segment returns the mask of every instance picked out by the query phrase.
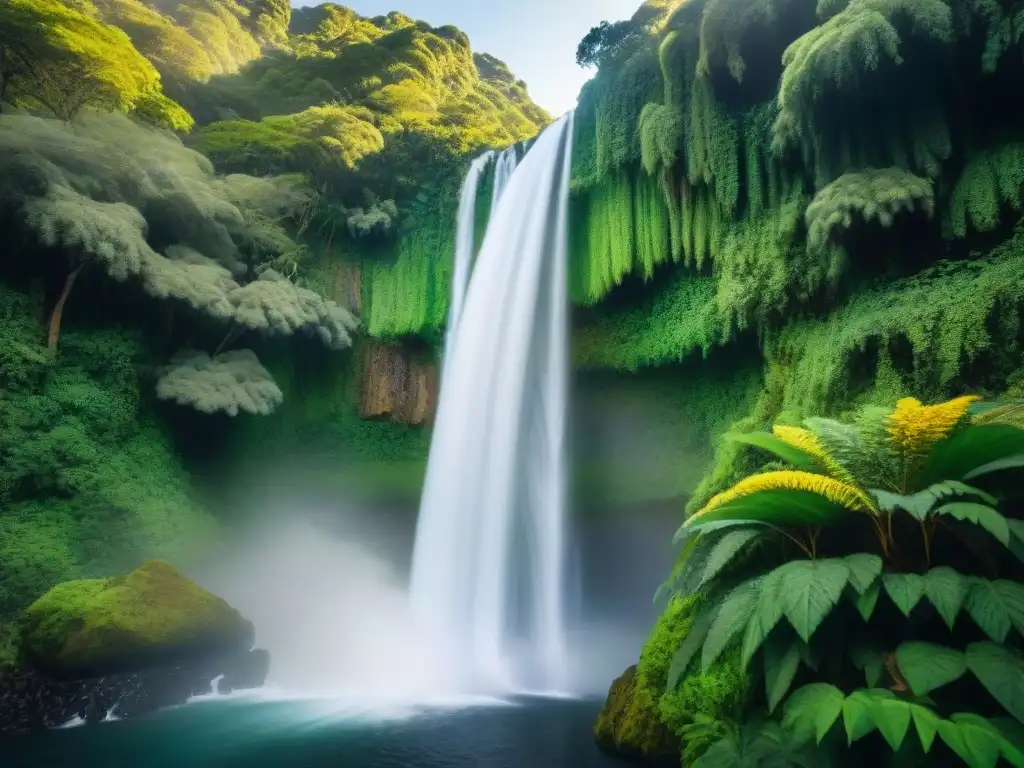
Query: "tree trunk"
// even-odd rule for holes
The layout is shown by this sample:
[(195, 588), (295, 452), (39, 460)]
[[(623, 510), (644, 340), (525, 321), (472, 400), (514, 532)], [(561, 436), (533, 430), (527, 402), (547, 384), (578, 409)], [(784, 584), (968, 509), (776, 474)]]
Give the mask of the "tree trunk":
[(48, 338), (48, 349), (56, 349), (59, 339), (61, 322), (63, 310), (76, 278), (86, 264), (80, 262), (68, 275), (65, 281), (61, 294), (56, 303), (51, 315)]

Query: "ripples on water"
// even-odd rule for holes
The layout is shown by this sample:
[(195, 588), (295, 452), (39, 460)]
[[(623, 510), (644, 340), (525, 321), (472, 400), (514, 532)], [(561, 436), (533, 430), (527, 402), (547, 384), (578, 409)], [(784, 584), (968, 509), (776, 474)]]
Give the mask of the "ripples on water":
[(592, 739), (592, 725), (600, 702), (523, 697), (505, 701), (483, 697), (440, 698), (414, 703), (372, 698), (289, 698), (271, 690), (247, 695), (197, 697), (187, 706), (165, 710), (144, 718), (53, 731), (0, 740), (0, 765), (4, 768), (413, 768), (599, 768), (618, 764), (598, 751)]

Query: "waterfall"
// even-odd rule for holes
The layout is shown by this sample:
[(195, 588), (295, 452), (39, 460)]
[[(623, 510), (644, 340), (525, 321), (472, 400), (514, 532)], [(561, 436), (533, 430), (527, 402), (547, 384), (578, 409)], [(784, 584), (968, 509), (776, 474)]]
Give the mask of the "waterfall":
[(493, 151), (489, 151), (473, 160), (461, 189), (457, 223), (454, 268), (451, 299), (447, 325), (442, 371), (447, 368), (454, 333), (460, 319), (469, 279), (473, 259), (474, 249), (476, 203), (479, 183), (486, 167), (494, 155)]
[(517, 145), (513, 145), (504, 150), (495, 163), (495, 171), (492, 196), (492, 212), (494, 211), (498, 201), (501, 196), (510, 177), (517, 166), (518, 158)]
[[(459, 686), (522, 690), (527, 687), (564, 690), (566, 680), (564, 582), (566, 535), (566, 470), (565, 441), (568, 381), (567, 217), (573, 118), (571, 112), (544, 131), (511, 176), (492, 214), (456, 326), (448, 331), (446, 361), (421, 504), (412, 564), (411, 601), (426, 634), (422, 641), (440, 645), (448, 653), (446, 666)], [(460, 230), (460, 243), (473, 238)]]

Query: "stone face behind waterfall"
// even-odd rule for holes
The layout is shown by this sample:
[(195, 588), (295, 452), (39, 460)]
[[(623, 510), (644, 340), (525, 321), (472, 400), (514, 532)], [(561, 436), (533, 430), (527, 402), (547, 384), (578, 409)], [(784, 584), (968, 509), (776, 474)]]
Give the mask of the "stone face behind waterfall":
[(187, 579), (164, 561), (150, 561), (128, 575), (107, 579), (80, 580), (58, 584), (27, 609), (20, 623), (20, 666), (0, 674), (0, 731), (58, 726), (77, 716), (87, 721), (101, 719), (113, 708), (117, 717), (130, 717), (187, 701), (192, 696), (210, 691), (213, 678), (222, 677), (221, 691), (262, 686), (269, 668), (269, 653), (252, 649), (254, 626), (220, 598)]

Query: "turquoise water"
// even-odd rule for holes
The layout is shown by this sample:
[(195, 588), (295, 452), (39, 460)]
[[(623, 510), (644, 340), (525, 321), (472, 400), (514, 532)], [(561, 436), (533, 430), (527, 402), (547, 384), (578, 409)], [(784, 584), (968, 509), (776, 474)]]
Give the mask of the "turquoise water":
[(601, 702), (530, 698), (507, 702), (437, 703), (429, 707), (328, 700), (265, 701), (216, 699), (162, 711), (143, 718), (14, 737), (0, 737), (0, 765), (4, 768), (222, 768), (472, 768), (598, 768), (620, 764), (597, 750), (590, 730)]

